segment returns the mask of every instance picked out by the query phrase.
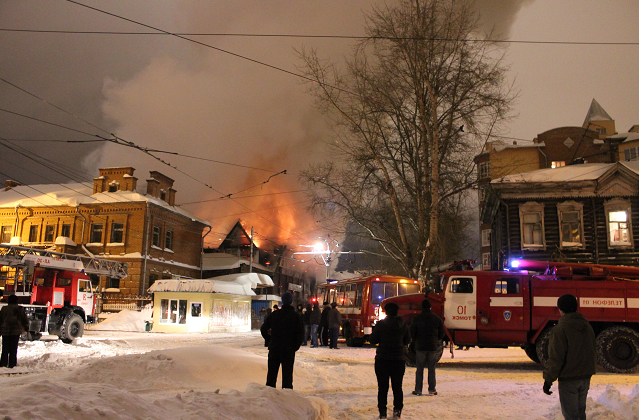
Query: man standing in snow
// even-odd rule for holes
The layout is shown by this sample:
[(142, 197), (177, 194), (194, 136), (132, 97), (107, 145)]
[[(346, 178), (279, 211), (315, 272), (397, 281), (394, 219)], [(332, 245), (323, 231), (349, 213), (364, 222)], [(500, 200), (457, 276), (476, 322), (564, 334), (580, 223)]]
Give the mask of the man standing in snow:
[(340, 327), (341, 327), (342, 320), (340, 311), (337, 309), (337, 305), (334, 301), (331, 305), (332, 309), (328, 313), (328, 322), (330, 338), (330, 349), (338, 349), (337, 345)]
[(591, 377), (596, 371), (596, 354), (595, 335), (593, 329), (583, 315), (577, 312), (578, 306), (577, 298), (571, 294), (565, 294), (558, 298), (557, 304), (561, 317), (557, 325), (551, 330), (548, 351), (549, 358), (546, 362), (543, 374), (544, 381), (543, 392), (549, 395), (553, 393), (550, 390), (553, 381), (558, 380), (559, 399), (563, 416), (567, 420), (586, 420), (586, 401)]
[(292, 305), (292, 293), (286, 292), (281, 296), (282, 304), (281, 309), (273, 312), (265, 321), (261, 328), (261, 333), (265, 340), (270, 337), (269, 345), (267, 381), (265, 385), (275, 388), (280, 364), (282, 367), (282, 388), (293, 389), (293, 370), (295, 358), (295, 353), (299, 348), (302, 343), (304, 334), (304, 328), (301, 316)]
[(321, 313), (319, 307), (319, 302), (314, 302), (312, 311), (310, 319), (311, 329), (311, 347), (316, 348), (318, 347), (318, 329), (321, 319)]
[(422, 312), (413, 318), (409, 328), (416, 355), (416, 374), (414, 395), (422, 396), (423, 378), (424, 367), (428, 366), (428, 394), (432, 396), (437, 395), (436, 388), (436, 377), (435, 368), (437, 361), (439, 343), (443, 338), (445, 334), (443, 323), (440, 317), (435, 314), (431, 311), (431, 303), (427, 298), (421, 302)]
[(23, 307), (18, 304), (18, 298), (15, 294), (8, 297), (8, 305), (4, 306), (0, 311), (0, 333), (2, 336), (2, 350), (0, 360), (0, 367), (5, 367), (12, 368), (16, 366), (17, 362), (17, 351), (20, 335), (28, 329), (28, 319)]
[(375, 326), (369, 340), (372, 345), (378, 344), (375, 359), (375, 369), (378, 385), (378, 407), (381, 419), (387, 419), (387, 397), (390, 378), (394, 400), (394, 419), (400, 419), (403, 406), (403, 398), (402, 383), (405, 370), (405, 352), (404, 347), (410, 343), (410, 336), (408, 328), (403, 319), (398, 316), (398, 305), (394, 303), (389, 303), (383, 308), (387, 316)]
[(328, 314), (332, 308), (326, 300), (323, 304), (324, 306), (321, 315), (319, 327), (320, 329), (320, 336), (321, 346), (327, 347), (329, 343), (328, 339), (329, 335), (328, 318)]

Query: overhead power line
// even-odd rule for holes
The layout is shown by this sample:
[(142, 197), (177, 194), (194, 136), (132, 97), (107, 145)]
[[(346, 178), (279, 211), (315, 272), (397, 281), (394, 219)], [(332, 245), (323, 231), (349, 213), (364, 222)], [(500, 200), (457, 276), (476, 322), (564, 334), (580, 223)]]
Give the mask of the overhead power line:
[(236, 37), (255, 38), (293, 38), (316, 39), (336, 39), (359, 40), (372, 40), (376, 39), (387, 40), (408, 40), (441, 41), (482, 42), (500, 43), (521, 44), (562, 45), (583, 45), (638, 46), (639, 42), (618, 42), (614, 41), (610, 42), (598, 41), (548, 41), (532, 40), (498, 39), (483, 38), (477, 39), (430, 38), (422, 37), (393, 37), (371, 36), (345, 35), (323, 35), (301, 34), (267, 34), (245, 33), (222, 33), (200, 32), (151, 32), (129, 31), (92, 31), (70, 30), (49, 30), (27, 29), (0, 28), (0, 32), (8, 32), (69, 34), (106, 35), (152, 35), (169, 36), (173, 35), (184, 36)]

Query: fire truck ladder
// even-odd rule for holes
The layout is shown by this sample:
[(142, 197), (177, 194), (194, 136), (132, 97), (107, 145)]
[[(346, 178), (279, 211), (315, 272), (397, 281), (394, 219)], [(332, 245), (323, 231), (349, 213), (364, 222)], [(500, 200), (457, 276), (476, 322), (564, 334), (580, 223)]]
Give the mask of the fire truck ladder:
[(0, 265), (15, 266), (24, 265), (25, 257), (30, 260), (29, 256), (81, 262), (83, 266), (83, 271), (88, 274), (92, 274), (114, 278), (123, 278), (128, 275), (126, 263), (98, 258), (79, 255), (60, 253), (40, 249), (0, 244)]

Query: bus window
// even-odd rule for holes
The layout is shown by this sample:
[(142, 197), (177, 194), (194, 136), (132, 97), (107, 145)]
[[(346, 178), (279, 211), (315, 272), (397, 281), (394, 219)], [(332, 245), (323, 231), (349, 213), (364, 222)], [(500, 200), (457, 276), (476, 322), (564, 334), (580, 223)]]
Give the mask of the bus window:
[(354, 305), (356, 290), (355, 292), (356, 286), (355, 284), (350, 284), (346, 286), (346, 297), (345, 299), (344, 306), (352, 306)]
[(450, 285), (450, 291), (453, 293), (473, 293), (473, 280), (470, 278), (456, 278), (451, 280)]
[(363, 283), (359, 283), (361, 284), (357, 284), (355, 297), (355, 301), (354, 306), (357, 307), (361, 307), (362, 303), (363, 287), (364, 286)]
[(419, 284), (411, 283), (400, 283), (399, 285), (399, 289), (398, 294), (401, 295), (417, 293), (420, 293), (420, 286)]
[(330, 304), (334, 302), (335, 302), (335, 296), (336, 290), (334, 289), (330, 289), (327, 301)]
[(336, 288), (335, 302), (340, 306), (344, 306), (344, 292), (345, 286), (343, 285), (338, 285)]
[(320, 287), (321, 288), (318, 288), (317, 297), (317, 301), (321, 306), (325, 300), (326, 291), (326, 287)]
[(398, 284), (389, 282), (372, 282), (371, 303), (375, 304), (379, 304), (383, 300), (387, 298), (397, 296)]

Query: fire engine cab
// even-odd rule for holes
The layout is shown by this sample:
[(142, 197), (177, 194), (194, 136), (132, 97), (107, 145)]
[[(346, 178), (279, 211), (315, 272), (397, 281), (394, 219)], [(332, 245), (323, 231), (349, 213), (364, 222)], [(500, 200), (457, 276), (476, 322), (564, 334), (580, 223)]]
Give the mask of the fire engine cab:
[(17, 295), (29, 318), (29, 329), (24, 335), (26, 339), (37, 340), (44, 334), (57, 335), (63, 342), (70, 343), (76, 338), (83, 336), (84, 323), (93, 321), (95, 314), (95, 294), (89, 274), (118, 278), (127, 277), (127, 264), (98, 258), (52, 252), (39, 249), (5, 245), (0, 245), (0, 265), (2, 269), (4, 288), (1, 306), (6, 304), (7, 295)]
[[(461, 346), (494, 347), (521, 346), (533, 361), (544, 364), (547, 359), (550, 331), (561, 317), (556, 305), (558, 297), (566, 293), (575, 294), (579, 303), (579, 311), (588, 319), (596, 334), (598, 358), (598, 363), (609, 372), (630, 373), (639, 370), (639, 268), (619, 266), (521, 260), (514, 260), (508, 271), (446, 271), (440, 277), (434, 292), (425, 295), (431, 300), (433, 312), (442, 317), (447, 334), (445, 339), (453, 349), (453, 344)], [(409, 322), (421, 309), (422, 293), (386, 299), (381, 306), (392, 301), (400, 305), (400, 314)]]

